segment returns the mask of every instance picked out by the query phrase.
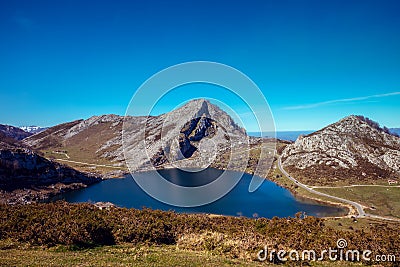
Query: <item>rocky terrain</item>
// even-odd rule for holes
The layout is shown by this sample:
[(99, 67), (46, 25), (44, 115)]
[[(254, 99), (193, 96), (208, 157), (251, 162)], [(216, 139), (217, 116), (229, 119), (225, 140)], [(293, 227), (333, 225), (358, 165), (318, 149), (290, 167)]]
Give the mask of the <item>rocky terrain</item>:
[[(165, 168), (169, 167), (192, 168), (206, 168), (215, 160), (216, 156), (237, 146), (248, 144), (248, 138), (245, 130), (237, 125), (229, 115), (218, 107), (206, 100), (200, 99), (191, 101), (179, 108), (156, 117), (152, 117), (148, 118), (144, 127), (137, 127), (131, 117), (127, 117), (124, 126), (124, 146), (127, 163), (131, 170), (135, 170), (146, 169), (152, 165)], [(147, 155), (142, 152), (147, 150)]]
[(79, 188), (96, 182), (100, 181), (100, 178), (80, 172), (71, 168), (49, 160), (32, 151), (30, 148), (7, 136), (3, 133), (0, 133), (0, 203), (28, 203), (32, 201), (39, 201), (44, 200), (53, 195), (62, 191)]
[(16, 140), (21, 140), (31, 135), (33, 135), (32, 134), (21, 129), (17, 127), (6, 125), (1, 125), (0, 123), (0, 133), (2, 133), (2, 136)]
[(282, 155), (283, 167), (304, 183), (311, 185), (332, 185), (355, 184), (380, 184), (387, 183), (388, 179), (400, 179), (400, 138), (391, 134), (385, 129), (380, 128), (378, 124), (361, 116), (349, 116), (316, 132), (306, 136), (300, 136), (294, 143), (287, 146), (284, 150)]
[[(248, 137), (244, 129), (237, 125), (229, 115), (218, 107), (203, 99), (197, 99), (189, 102), (173, 111), (157, 116), (143, 116), (139, 117), (111, 115), (94, 116), (85, 120), (79, 120), (58, 125), (18, 141), (4, 134), (2, 140), (10, 140), (2, 143), (2, 172), (8, 177), (16, 178), (20, 188), (23, 180), (31, 185), (42, 184), (56, 184), (87, 183), (79, 180), (83, 174), (55, 163), (53, 159), (85, 172), (96, 172), (107, 177), (123, 175), (129, 171), (144, 171), (155, 168), (201, 168), (211, 167), (244, 171), (266, 177), (275, 158), (274, 150), (281, 154), (284, 168), (305, 184), (316, 185), (387, 184), (388, 179), (400, 180), (400, 138), (391, 133), (389, 129), (361, 116), (349, 116), (320, 130), (305, 136), (300, 136), (294, 143), (282, 142), (271, 139)], [(256, 172), (260, 162), (267, 163)], [(19, 181), (16, 177), (25, 177)]]
[(61, 151), (76, 161), (94, 164), (107, 164), (113, 166), (125, 166), (125, 156), (131, 170), (145, 170), (153, 166), (160, 168), (177, 167), (203, 168), (209, 166), (218, 154), (224, 153), (233, 147), (246, 146), (249, 141), (245, 130), (237, 125), (229, 115), (218, 107), (203, 99), (191, 101), (177, 109), (158, 116), (141, 117), (109, 115), (95, 116), (85, 120), (80, 120), (55, 126), (23, 140), (24, 144), (44, 153), (48, 157), (61, 157), (53, 153)]
[[(28, 202), (43, 199), (60, 191), (78, 188), (97, 181), (95, 177), (85, 174), (89, 172), (100, 174), (106, 177), (121, 176), (128, 172), (127, 165), (131, 171), (144, 171), (155, 168), (204, 168), (211, 167), (244, 171), (254, 173), (257, 169), (261, 153), (265, 167), (261, 169), (260, 176), (266, 176), (274, 158), (272, 152), (275, 148), (275, 140), (260, 138), (248, 137), (244, 129), (236, 124), (226, 112), (203, 98), (189, 102), (173, 111), (157, 116), (144, 116), (140, 117), (111, 115), (94, 116), (85, 120), (78, 120), (58, 125), (27, 137), (19, 141), (3, 134), (0, 153), (0, 188), (10, 202)], [(269, 145), (269, 153), (264, 152), (265, 145)], [(62, 164), (69, 164), (69, 168)]]

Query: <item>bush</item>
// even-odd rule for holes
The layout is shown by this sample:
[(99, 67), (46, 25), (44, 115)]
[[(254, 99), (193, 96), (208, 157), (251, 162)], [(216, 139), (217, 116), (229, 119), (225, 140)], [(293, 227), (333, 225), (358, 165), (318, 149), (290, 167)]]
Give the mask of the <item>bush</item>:
[(232, 217), (211, 217), (207, 215), (182, 214), (146, 209), (142, 210), (119, 208), (112, 208), (108, 210), (100, 210), (93, 205), (87, 204), (71, 204), (63, 202), (45, 204), (18, 205), (0, 205), (0, 239), (7, 244), (11, 244), (15, 241), (38, 245), (54, 246), (61, 245), (77, 248), (120, 243), (177, 244), (178, 248), (212, 251), (212, 253), (225, 254), (231, 257), (248, 258), (265, 245), (274, 248), (299, 250), (311, 247), (317, 251), (336, 246), (335, 242), (340, 238), (345, 238), (353, 246), (361, 250), (373, 248), (383, 254), (388, 254), (394, 251), (400, 251), (400, 228), (388, 228), (384, 223), (371, 226), (371, 231), (345, 230), (340, 231), (326, 226), (323, 219), (312, 217), (302, 218), (278, 218), (268, 219), (262, 218), (256, 219)]

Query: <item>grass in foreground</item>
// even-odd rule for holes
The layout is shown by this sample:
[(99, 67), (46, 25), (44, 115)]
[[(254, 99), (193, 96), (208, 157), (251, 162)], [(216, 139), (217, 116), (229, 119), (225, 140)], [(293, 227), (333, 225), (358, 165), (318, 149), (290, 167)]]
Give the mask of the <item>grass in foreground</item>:
[[(0, 262), (2, 266), (158, 266), (162, 267), (167, 266), (229, 266), (274, 266), (271, 263), (238, 259), (232, 259), (219, 255), (204, 251), (181, 250), (172, 245), (156, 246), (134, 246), (130, 244), (123, 244), (121, 245), (97, 247), (95, 248), (75, 251), (69, 250), (62, 246), (46, 249), (39, 247), (21, 249), (17, 248), (5, 249), (0, 250)], [(348, 262), (326, 262), (320, 263), (311, 261), (310, 266), (361, 266), (358, 264), (352, 264)], [(300, 263), (293, 263), (282, 266), (299, 266)]]
[[(266, 246), (270, 249), (298, 250), (310, 249), (321, 251), (330, 247), (334, 248), (338, 239), (347, 239), (349, 249), (363, 250), (367, 249), (382, 254), (397, 254), (400, 250), (400, 232), (398, 223), (376, 222), (368, 220), (353, 221), (329, 220), (311, 217), (303, 219), (293, 218), (254, 219), (233, 217), (211, 216), (204, 214), (181, 214), (147, 209), (141, 210), (118, 208), (107, 210), (100, 210), (91, 204), (71, 204), (63, 202), (25, 205), (0, 205), (0, 265), (53, 265), (57, 266), (70, 265), (83, 265), (94, 266), (98, 265), (175, 266), (220, 266), (232, 264), (246, 266), (257, 264), (265, 264), (256, 261), (258, 251)], [(319, 266), (349, 266), (349, 263), (334, 263), (324, 262)], [(293, 266), (299, 266), (298, 261)]]

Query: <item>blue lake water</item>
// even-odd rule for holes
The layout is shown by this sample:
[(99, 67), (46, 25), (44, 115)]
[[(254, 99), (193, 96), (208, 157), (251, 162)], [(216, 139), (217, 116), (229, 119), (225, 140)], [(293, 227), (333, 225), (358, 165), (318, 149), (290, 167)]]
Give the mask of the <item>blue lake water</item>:
[[(69, 202), (111, 202), (121, 207), (134, 208), (141, 208), (146, 207), (154, 209), (169, 210), (188, 213), (206, 213), (226, 215), (253, 217), (262, 217), (271, 218), (275, 216), (280, 217), (294, 216), (294, 214), (300, 211), (304, 212), (308, 215), (320, 217), (327, 216), (339, 216), (345, 214), (347, 210), (336, 207), (323, 205), (312, 201), (296, 198), (287, 190), (270, 181), (266, 180), (257, 191), (251, 193), (247, 192), (252, 175), (244, 174), (238, 184), (226, 195), (220, 199), (212, 203), (202, 206), (191, 208), (183, 208), (172, 206), (159, 202), (148, 195), (139, 187), (131, 176), (120, 178), (105, 180), (101, 182), (79, 190), (68, 192), (58, 196), (56, 199), (63, 199)], [(219, 176), (222, 171), (216, 169), (210, 168), (200, 172), (187, 172), (176, 169), (170, 169), (159, 171), (165, 178), (173, 183), (185, 186), (197, 186), (208, 183)]]

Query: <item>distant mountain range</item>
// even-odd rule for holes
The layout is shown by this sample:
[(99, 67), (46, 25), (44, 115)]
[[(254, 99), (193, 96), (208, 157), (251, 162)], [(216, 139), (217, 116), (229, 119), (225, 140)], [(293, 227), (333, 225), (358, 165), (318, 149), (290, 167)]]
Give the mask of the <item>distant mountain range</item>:
[(247, 133), (251, 136), (258, 137), (276, 137), (277, 139), (289, 141), (294, 141), (301, 135), (306, 135), (310, 134), (315, 131), (313, 130), (305, 130), (301, 131), (276, 131), (275, 133), (271, 132), (262, 132), (264, 133), (256, 132), (251, 132)]
[(26, 126), (18, 127), (7, 125), (1, 125), (0, 123), (0, 133), (3, 133), (3, 135), (12, 139), (19, 140), (21, 140), (29, 136), (47, 129), (48, 128), (44, 128), (36, 126)]
[(389, 129), (391, 133), (396, 134), (399, 136), (400, 136), (400, 128), (391, 128)]
[(20, 126), (19, 128), (25, 131), (26, 132), (33, 134), (38, 133), (45, 130), (46, 128), (47, 130), (47, 127), (33, 126)]
[[(316, 131), (314, 130), (304, 130), (300, 131), (276, 131), (275, 133), (271, 132), (266, 132), (262, 133), (258, 132), (249, 132), (247, 133), (251, 136), (260, 137), (276, 137), (277, 139), (289, 141), (296, 141), (297, 138), (301, 135), (308, 135)], [(400, 128), (389, 128), (389, 129), (392, 134), (396, 134), (400, 136)]]

